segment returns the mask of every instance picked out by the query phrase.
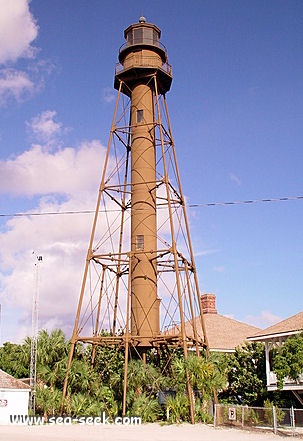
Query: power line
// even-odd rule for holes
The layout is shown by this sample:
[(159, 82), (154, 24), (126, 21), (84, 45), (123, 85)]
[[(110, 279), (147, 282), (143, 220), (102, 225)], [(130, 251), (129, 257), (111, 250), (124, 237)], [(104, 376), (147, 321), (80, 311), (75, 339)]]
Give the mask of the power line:
[[(189, 208), (210, 207), (219, 206), (224, 206), (241, 205), (248, 204), (280, 202), (288, 201), (301, 200), (303, 199), (303, 196), (290, 196), (292, 197), (270, 198), (263, 199), (245, 200), (233, 201), (204, 203), (190, 204), (185, 205)], [(17, 213), (0, 213), (0, 217), (13, 217), (36, 216), (62, 215), (88, 214), (91, 214), (95, 212), (95, 210), (76, 210), (72, 211), (48, 212)], [(119, 210), (106, 210), (106, 212), (116, 212)], [(100, 212), (105, 212), (105, 210), (100, 210)]]
[(293, 197), (272, 198), (263, 199), (247, 200), (234, 201), (226, 202), (200, 203), (202, 204), (189, 204), (188, 207), (192, 208), (197, 207), (201, 207), (205, 206), (206, 207), (213, 206), (217, 206), (247, 204), (251, 204), (265, 202), (278, 202), (294, 200), (298, 200), (303, 199), (303, 196), (295, 196)]

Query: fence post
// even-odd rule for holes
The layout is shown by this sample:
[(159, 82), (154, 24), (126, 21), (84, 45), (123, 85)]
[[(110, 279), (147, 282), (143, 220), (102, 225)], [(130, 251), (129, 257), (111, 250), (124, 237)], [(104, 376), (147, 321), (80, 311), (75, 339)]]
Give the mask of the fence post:
[(276, 410), (275, 406), (274, 405), (272, 409), (273, 413), (273, 426), (274, 434), (277, 434), (277, 425)]
[(290, 410), (290, 416), (291, 424), (293, 435), (294, 437), (295, 435), (295, 416), (294, 407), (292, 406)]
[(217, 404), (215, 404), (214, 407), (214, 427), (216, 427), (216, 423), (217, 413)]
[(244, 406), (241, 406), (242, 410), (242, 428), (244, 428), (244, 419), (245, 421), (244, 412)]

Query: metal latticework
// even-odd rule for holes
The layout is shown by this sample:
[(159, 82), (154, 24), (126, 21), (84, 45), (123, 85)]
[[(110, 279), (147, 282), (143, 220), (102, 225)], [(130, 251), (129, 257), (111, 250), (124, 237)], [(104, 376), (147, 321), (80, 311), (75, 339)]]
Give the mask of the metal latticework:
[[(166, 60), (158, 67), (154, 57), (148, 55), (135, 61), (132, 53), (128, 58), (129, 66), (122, 55), (116, 69), (115, 86), (118, 92), (98, 197), (73, 333), (68, 369), (72, 361), (75, 345), (79, 342), (92, 345), (92, 365), (98, 345), (120, 347), (125, 353), (125, 364), (123, 402), (123, 412), (126, 412), (127, 380), (127, 367), (130, 354), (133, 350), (145, 361), (147, 352), (151, 349), (160, 353), (172, 347), (182, 347), (186, 359), (189, 348), (193, 348), (198, 355), (201, 348), (207, 347), (207, 343), (196, 270), (190, 237), (184, 197), (182, 190), (165, 93), (170, 87), (171, 69)], [(65, 395), (68, 382), (68, 371), (64, 388)], [(135, 75), (133, 63), (138, 64)]]
[(31, 337), (30, 368), (30, 384), (31, 390), (29, 404), (29, 408), (33, 414), (35, 414), (36, 402), (36, 390), (37, 374), (36, 370), (37, 366), (37, 353), (38, 331), (38, 312), (40, 284), (40, 270), (39, 266), (42, 261), (42, 256), (37, 256), (38, 261), (35, 265), (35, 286), (33, 294), (32, 305), (32, 333)]

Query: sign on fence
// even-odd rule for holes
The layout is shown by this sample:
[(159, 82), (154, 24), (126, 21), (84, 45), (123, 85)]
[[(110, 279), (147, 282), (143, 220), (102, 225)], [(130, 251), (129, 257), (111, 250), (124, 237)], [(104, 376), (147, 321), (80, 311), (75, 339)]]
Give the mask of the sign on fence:
[(236, 419), (236, 408), (234, 407), (229, 407), (228, 410), (228, 416), (229, 420), (235, 421)]
[(303, 409), (285, 408), (279, 408), (274, 406), (270, 407), (252, 407), (235, 405), (231, 406), (227, 404), (215, 404), (214, 422), (214, 426), (227, 425), (231, 427), (245, 428), (265, 431), (270, 430), (276, 434), (291, 435), (303, 435)]

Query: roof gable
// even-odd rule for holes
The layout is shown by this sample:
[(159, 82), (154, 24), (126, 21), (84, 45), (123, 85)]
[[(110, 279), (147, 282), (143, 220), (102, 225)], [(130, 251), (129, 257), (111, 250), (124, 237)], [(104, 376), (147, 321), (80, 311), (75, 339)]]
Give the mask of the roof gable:
[(22, 381), (17, 379), (0, 369), (0, 389), (4, 389), (29, 390), (31, 389), (29, 385), (28, 385)]

